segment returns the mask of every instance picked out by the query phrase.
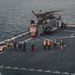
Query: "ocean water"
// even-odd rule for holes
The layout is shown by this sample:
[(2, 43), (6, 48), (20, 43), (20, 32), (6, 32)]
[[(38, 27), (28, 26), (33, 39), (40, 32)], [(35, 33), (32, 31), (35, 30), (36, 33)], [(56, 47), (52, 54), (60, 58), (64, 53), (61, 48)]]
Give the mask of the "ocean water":
[(31, 12), (32, 10), (36, 12), (34, 13), (37, 13), (41, 10), (43, 12), (55, 10), (63, 10), (57, 13), (59, 14), (63, 17), (62, 18), (63, 21), (68, 23), (69, 24), (75, 24), (75, 0), (0, 0), (0, 41), (5, 40), (5, 39), (10, 38), (22, 32), (27, 30), (29, 26), (29, 21), (32, 19), (36, 19), (36, 18), (32, 12)]

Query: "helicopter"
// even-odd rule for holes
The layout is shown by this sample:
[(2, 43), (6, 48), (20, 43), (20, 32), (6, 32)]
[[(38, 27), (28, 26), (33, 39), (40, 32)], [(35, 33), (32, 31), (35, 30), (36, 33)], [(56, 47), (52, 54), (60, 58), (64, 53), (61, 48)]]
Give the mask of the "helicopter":
[(64, 24), (63, 22), (63, 25), (61, 23), (61, 15), (55, 14), (55, 12), (58, 12), (63, 10), (58, 10), (46, 12), (42, 13), (40, 9), (40, 12), (39, 13), (35, 13), (33, 10), (32, 13), (36, 16), (37, 20), (31, 20), (30, 22), (30, 26), (29, 30), (32, 37), (38, 36), (46, 32), (51, 32), (55, 31), (61, 26), (63, 26)]

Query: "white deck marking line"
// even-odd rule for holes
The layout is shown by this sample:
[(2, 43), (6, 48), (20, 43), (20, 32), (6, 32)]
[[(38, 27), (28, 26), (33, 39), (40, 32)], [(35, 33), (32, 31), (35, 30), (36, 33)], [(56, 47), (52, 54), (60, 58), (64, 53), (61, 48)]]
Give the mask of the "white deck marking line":
[(63, 74), (69, 75), (71, 73), (65, 72), (60, 73)]
[(65, 75), (63, 74), (67, 75), (71, 75), (69, 74), (74, 75), (75, 75), (75, 73), (62, 72), (56, 71), (46, 70), (40, 69), (36, 69), (36, 70), (32, 68), (30, 69), (25, 68), (21, 68), (8, 66), (3, 67), (5, 66), (0, 66), (0, 70), (2, 68), (3, 70), (3, 68), (7, 69), (18, 70), (28, 71), (41, 72), (50, 73), (54, 74), (52, 73), (56, 74), (60, 74)]
[(36, 71), (33, 69), (28, 69), (28, 71)]
[(3, 54), (5, 52), (0, 52), (0, 54)]
[(3, 70), (4, 66), (0, 66), (0, 70)]
[(17, 67), (12, 67), (12, 69), (20, 69)]
[(72, 33), (71, 36), (60, 36), (56, 37), (58, 36), (49, 37), (50, 39), (54, 39), (54, 38), (58, 39), (62, 39), (71, 38), (75, 38), (75, 36), (72, 36)]
[(29, 33), (30, 32), (26, 32), (24, 33), (11, 38), (11, 40), (13, 40), (20, 37)]
[[(44, 37), (40, 37), (46, 40), (51, 40), (49, 41), (54, 42), (52, 40)], [(59, 44), (61, 43), (57, 42), (58, 45), (61, 45)], [(66, 47), (66, 45), (63, 46)]]
[(25, 68), (19, 68), (19, 70), (28, 70)]
[(75, 30), (65, 30), (63, 31), (70, 32), (75, 32)]
[(75, 73), (71, 73), (71, 75), (75, 75)]
[[(50, 40), (53, 39), (62, 39), (71, 38), (75, 38), (75, 36), (72, 36), (72, 33), (71, 36), (57, 36), (59, 37), (55, 36), (51, 36), (50, 39)], [(36, 40), (35, 42), (43, 41), (43, 39), (38, 39), (40, 40)], [(29, 41), (27, 42), (32, 42), (33, 40)], [(51, 42), (53, 42), (52, 40)], [(45, 37), (44, 36), (44, 38), (45, 38)], [(47, 37), (46, 36), (46, 38), (47, 38)], [(58, 42), (58, 44), (59, 44), (59, 43)]]
[(0, 67), (2, 69), (5, 67), (2, 65)]
[(36, 46), (34, 47), (36, 48), (43, 43), (40, 43)]
[(51, 73), (53, 71), (48, 70), (44, 70), (44, 72)]
[(59, 71), (53, 71), (53, 73), (57, 74), (61, 74), (60, 73)]
[(9, 66), (3, 68), (10, 69), (12, 68)]
[(39, 72), (43, 72), (43, 70), (41, 69), (39, 69), (35, 71)]
[(29, 33), (29, 31), (24, 33), (23, 33), (14, 37), (10, 38), (12, 39), (7, 39), (1, 42), (0, 43), (1, 44), (5, 42), (6, 41), (10, 41), (18, 38)]

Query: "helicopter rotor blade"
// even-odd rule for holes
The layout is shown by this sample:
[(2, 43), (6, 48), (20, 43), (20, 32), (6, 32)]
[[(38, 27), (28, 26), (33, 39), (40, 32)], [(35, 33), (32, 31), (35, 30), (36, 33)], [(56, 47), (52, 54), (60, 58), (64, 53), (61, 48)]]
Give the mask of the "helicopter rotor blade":
[(38, 15), (36, 14), (35, 13), (32, 9), (32, 13), (38, 18)]
[(48, 14), (50, 13), (53, 13), (61, 11), (64, 11), (62, 10), (53, 10), (55, 11), (44, 12)]
[(75, 27), (75, 24), (67, 24), (67, 27)]

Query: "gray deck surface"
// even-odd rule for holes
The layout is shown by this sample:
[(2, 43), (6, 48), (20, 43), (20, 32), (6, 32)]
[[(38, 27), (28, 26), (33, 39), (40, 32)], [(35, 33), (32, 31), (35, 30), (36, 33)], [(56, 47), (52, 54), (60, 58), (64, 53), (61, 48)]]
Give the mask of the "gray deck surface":
[[(14, 52), (13, 50), (1, 52), (0, 55), (0, 73), (3, 75), (75, 75), (75, 30), (73, 29), (70, 29), (66, 30), (58, 30), (55, 32), (51, 33), (47, 35), (43, 35), (35, 39), (32, 39), (27, 42), (26, 47), (26, 52)], [(57, 47), (57, 49), (55, 49), (53, 48), (53, 44), (51, 41), (51, 50), (43, 50), (43, 46), (42, 43), (44, 39), (48, 40), (49, 38), (52, 42), (54, 38), (56, 38), (58, 42)], [(24, 35), (26, 36), (22, 36), (21, 38), (16, 39), (17, 43), (19, 41), (23, 41), (29, 38), (32, 38), (28, 35)], [(61, 39), (64, 41), (65, 45), (63, 50), (60, 50), (59, 43)], [(33, 52), (31, 52), (31, 42), (34, 41), (35, 45), (35, 51)]]

